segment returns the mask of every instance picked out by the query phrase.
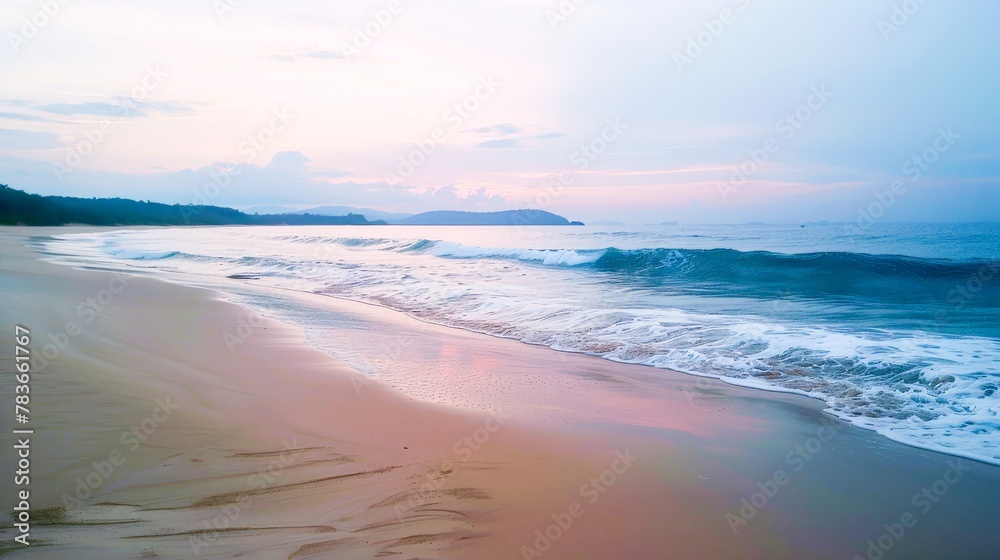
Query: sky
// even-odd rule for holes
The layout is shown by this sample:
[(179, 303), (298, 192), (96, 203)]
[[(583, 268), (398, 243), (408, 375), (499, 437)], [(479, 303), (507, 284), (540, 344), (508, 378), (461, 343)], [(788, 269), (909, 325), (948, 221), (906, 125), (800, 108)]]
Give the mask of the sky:
[(413, 213), (438, 209), (482, 211), (541, 209), (584, 221), (712, 223), (834, 221), (1000, 221), (1000, 33), (1000, 3), (990, 0), (841, 0), (835, 3), (794, 0), (388, 0), (342, 1), (184, 0), (152, 4), (121, 0), (6, 0), (0, 7), (0, 183), (42, 195), (103, 196), (237, 207), (343, 205)]

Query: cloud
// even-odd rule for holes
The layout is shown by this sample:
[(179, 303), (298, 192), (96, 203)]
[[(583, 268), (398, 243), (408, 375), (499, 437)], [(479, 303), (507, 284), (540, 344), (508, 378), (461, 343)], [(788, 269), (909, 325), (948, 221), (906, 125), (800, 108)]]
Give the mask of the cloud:
[(448, 185), (440, 187), (427, 189), (425, 193), (431, 196), (436, 200), (445, 201), (451, 203), (461, 203), (465, 206), (480, 207), (486, 205), (501, 205), (507, 202), (505, 198), (498, 194), (489, 195), (485, 186), (476, 190), (463, 193), (453, 185)]
[(474, 133), (486, 135), (504, 135), (515, 134), (521, 132), (520, 128), (512, 124), (507, 123), (505, 124), (499, 124), (495, 125), (464, 130), (461, 132), (466, 133)]
[[(80, 168), (65, 176), (61, 182), (56, 178), (51, 162), (0, 155), (0, 176), (3, 182), (14, 188), (45, 195), (141, 198), (171, 204), (188, 204), (197, 203), (233, 207), (243, 207), (266, 204), (309, 206), (338, 205), (367, 207), (412, 213), (446, 209), (473, 211), (481, 207), (502, 205), (507, 202), (501, 195), (489, 195), (484, 187), (474, 191), (463, 191), (451, 185), (428, 189), (379, 183), (360, 183), (344, 180), (349, 171), (314, 166), (308, 157), (297, 151), (278, 152), (265, 166), (220, 162), (199, 168), (143, 174), (120, 173)], [(232, 173), (225, 171), (235, 167), (237, 171)]]
[(300, 175), (305, 178), (330, 183), (335, 179), (341, 179), (353, 175), (350, 171), (338, 169), (320, 167), (312, 164), (312, 160), (299, 151), (283, 151), (275, 154), (267, 165), (260, 169), (268, 173), (292, 175)]
[(429, 190), (433, 197), (449, 200), (458, 200), (457, 188), (452, 185), (448, 185), (434, 189), (429, 189)]
[(169, 115), (186, 115), (195, 113), (195, 104), (178, 102), (158, 101), (149, 101), (121, 98), (121, 103), (126, 104), (130, 104), (145, 109), (146, 111)]
[(477, 204), (483, 204), (498, 205), (503, 204), (507, 201), (499, 194), (488, 195), (486, 187), (482, 187), (477, 190), (470, 193), (463, 199), (467, 202)]
[(275, 154), (271, 160), (265, 168), (271, 170), (281, 170), (285, 171), (295, 169), (303, 169), (311, 160), (299, 151), (285, 151)]
[[(38, 112), (69, 117), (81, 116), (127, 118), (148, 117), (154, 114), (177, 115), (194, 113), (193, 107), (179, 102), (159, 101), (149, 101), (123, 97), (111, 102), (55, 103), (33, 104), (18, 100), (1, 100), (0, 104), (25, 108)], [(38, 116), (10, 113), (0, 113), (0, 116), (28, 121), (45, 122), (61, 122)]]
[(37, 116), (16, 113), (0, 112), (0, 118), (11, 120), (16, 120), (28, 122), (62, 122)]
[(521, 140), (517, 138), (509, 138), (505, 139), (496, 139), (483, 142), (476, 145), (477, 148), (521, 148)]
[(318, 60), (322, 61), (346, 59), (342, 52), (328, 49), (299, 49), (280, 53), (266, 55), (261, 58), (273, 61), (280, 62), (296, 62), (306, 60)]
[(522, 148), (524, 140), (546, 140), (564, 137), (565, 134), (557, 132), (552, 132), (529, 135), (513, 136), (516, 134), (522, 132), (522, 129), (512, 124), (500, 124), (489, 126), (464, 130), (463, 133), (473, 133), (488, 136), (494, 136), (495, 138), (477, 144), (475, 148)]
[(37, 132), (9, 129), (0, 129), (0, 149), (9, 150), (35, 150), (55, 148), (60, 145), (59, 136), (55, 134), (44, 132)]
[(97, 102), (90, 102), (86, 103), (56, 103), (52, 104), (36, 105), (35, 109), (43, 112), (67, 116), (82, 115), (105, 116), (119, 116), (122, 112), (122, 105), (109, 103)]

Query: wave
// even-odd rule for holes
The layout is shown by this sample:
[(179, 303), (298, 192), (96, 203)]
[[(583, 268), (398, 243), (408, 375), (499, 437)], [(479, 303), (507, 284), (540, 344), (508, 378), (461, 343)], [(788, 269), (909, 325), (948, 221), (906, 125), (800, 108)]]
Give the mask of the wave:
[(960, 261), (844, 252), (825, 252), (789, 254), (760, 251), (747, 252), (730, 249), (675, 249), (665, 248), (631, 249), (608, 248), (585, 250), (556, 249), (488, 248), (425, 240), (429, 254), (439, 257), (465, 259), (509, 259), (537, 265), (582, 268), (613, 275), (620, 281), (634, 282), (647, 286), (670, 286), (678, 290), (709, 294), (769, 299), (792, 297), (824, 298), (835, 296), (895, 304), (945, 303), (955, 311), (971, 309), (995, 309), (1000, 307), (1000, 261), (977, 259)]
[[(607, 245), (629, 243), (605, 237), (583, 249), (564, 248), (576, 244), (567, 234), (544, 242), (520, 241), (521, 248), (484, 247), (459, 241), (396, 237), (392, 239), (288, 234), (279, 236), (249, 228), (231, 240), (178, 240), (155, 231), (130, 238), (105, 237), (75, 247), (87, 261), (95, 244), (115, 260), (159, 260), (146, 266), (243, 279), (383, 305), (436, 323), (600, 357), (726, 379), (732, 383), (797, 392), (824, 399), (836, 415), (904, 442), (1000, 463), (1000, 334), (996, 320), (1000, 306), (1000, 264), (997, 260), (928, 258), (831, 251), (796, 254), (728, 249), (621, 248)], [(510, 266), (480, 266), (499, 260)], [(153, 250), (180, 248), (187, 252)]]
[(120, 248), (108, 248), (104, 251), (109, 255), (119, 259), (128, 260), (161, 260), (170, 259), (181, 255), (181, 251), (146, 251), (132, 250)]
[(981, 259), (965, 261), (953, 261), (942, 259), (926, 259), (897, 255), (879, 255), (845, 252), (826, 252), (791, 254), (757, 251), (747, 252), (730, 249), (681, 249), (663, 248), (621, 249), (614, 247), (582, 250), (560, 249), (493, 248), (462, 245), (458, 243), (421, 240), (421, 247), (433, 247), (430, 253), (436, 256), (459, 258), (506, 258), (558, 266), (575, 266), (590, 264), (601, 271), (623, 273), (639, 273), (651, 275), (674, 275), (679, 274), (725, 276), (738, 271), (742, 274), (755, 271), (766, 273), (779, 272), (837, 271), (912, 278), (958, 280), (982, 274), (988, 281), (1000, 275), (1000, 262)]
[(893, 255), (876, 255), (846, 252), (826, 252), (795, 254), (774, 253), (763, 251), (746, 252), (729, 249), (712, 249), (690, 250), (657, 248), (653, 249), (623, 250), (608, 248), (603, 256), (595, 263), (598, 268), (612, 272), (641, 272), (653, 275), (689, 274), (710, 275), (716, 278), (734, 274), (787, 272), (796, 273), (817, 271), (913, 278), (959, 280), (979, 273), (985, 268), (992, 275), (1000, 274), (1000, 262), (978, 261), (952, 261)]
[(606, 252), (602, 250), (586, 251), (564, 250), (507, 249), (467, 246), (450, 242), (436, 242), (430, 252), (433, 256), (459, 258), (506, 258), (529, 262), (535, 262), (551, 266), (576, 266), (596, 263)]

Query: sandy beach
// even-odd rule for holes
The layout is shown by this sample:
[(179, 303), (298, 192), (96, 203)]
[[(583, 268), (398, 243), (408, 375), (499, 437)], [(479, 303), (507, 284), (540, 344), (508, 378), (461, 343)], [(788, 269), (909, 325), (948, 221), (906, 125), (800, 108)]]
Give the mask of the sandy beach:
[[(762, 391), (416, 322), (397, 312), (341, 300), (259, 288), (273, 298), (311, 298), (313, 307), (356, 318), (356, 330), (382, 346), (406, 340), (381, 366), (394, 376), (427, 379), (424, 399), (357, 370), (306, 343), (304, 331), (228, 302), (224, 293), (103, 270), (80, 270), (41, 261), (31, 239), (56, 230), (7, 228), (0, 231), (0, 307), (9, 340), (0, 345), (0, 364), (12, 371), (15, 324), (30, 330), (35, 362), (31, 378), (30, 547), (13, 542), (18, 530), (5, 522), (3, 551), (9, 558), (289, 558), (513, 559), (796, 558), (996, 558), (1000, 467), (904, 446), (826, 415), (821, 402), (794, 395)], [(2, 491), (8, 513), (18, 504), (13, 478), (5, 473)], [(15, 436), (10, 434), (2, 456), (5, 472), (16, 470)], [(0, 380), (8, 410), (14, 407), (13, 375)], [(475, 404), (458, 407), (449, 386)]]

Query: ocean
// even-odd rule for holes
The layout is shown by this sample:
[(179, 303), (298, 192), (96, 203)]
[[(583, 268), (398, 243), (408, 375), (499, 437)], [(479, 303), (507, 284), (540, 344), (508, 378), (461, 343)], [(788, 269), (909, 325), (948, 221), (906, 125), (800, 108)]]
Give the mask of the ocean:
[[(873, 224), (864, 228), (841, 224), (754, 225), (595, 227), (439, 227), (393, 226), (168, 228), (57, 235), (43, 240), (44, 248), (57, 262), (167, 276), (230, 278), (384, 306), (425, 321), (609, 359), (719, 378), (734, 384), (803, 394), (825, 401), (831, 414), (904, 443), (1000, 465), (1000, 224)], [(313, 330), (323, 328), (324, 314), (268, 308), (269, 312)]]

